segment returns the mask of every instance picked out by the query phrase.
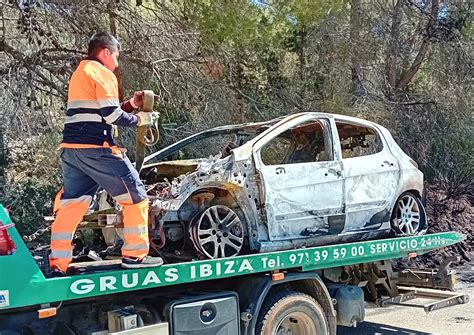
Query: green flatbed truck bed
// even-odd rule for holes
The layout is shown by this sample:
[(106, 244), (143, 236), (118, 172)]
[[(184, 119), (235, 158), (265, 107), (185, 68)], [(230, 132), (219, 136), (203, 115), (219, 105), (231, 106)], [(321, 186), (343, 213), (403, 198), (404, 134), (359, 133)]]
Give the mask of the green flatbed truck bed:
[[(8, 233), (18, 249), (12, 255), (0, 256), (0, 320), (3, 312), (13, 312), (31, 308), (36, 310), (50, 306), (56, 306), (61, 302), (72, 303), (76, 300), (85, 301), (113, 294), (130, 294), (138, 290), (149, 290), (178, 285), (194, 285), (193, 283), (208, 281), (213, 282), (228, 278), (233, 280), (237, 277), (245, 278), (260, 274), (293, 273), (300, 275), (321, 270), (361, 264), (365, 264), (405, 257), (414, 253), (418, 255), (462, 241), (463, 235), (453, 232), (446, 232), (413, 237), (401, 237), (308, 248), (276, 252), (255, 254), (235, 257), (228, 259), (205, 260), (163, 265), (162, 267), (134, 270), (115, 269), (58, 278), (46, 278), (30, 253), (15, 227), (8, 228)], [(0, 220), (4, 225), (12, 222), (0, 204)]]

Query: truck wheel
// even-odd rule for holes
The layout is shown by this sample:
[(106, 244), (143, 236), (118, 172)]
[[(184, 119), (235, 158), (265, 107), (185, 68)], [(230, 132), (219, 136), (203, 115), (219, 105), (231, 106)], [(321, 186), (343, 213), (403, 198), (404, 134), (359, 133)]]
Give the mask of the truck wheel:
[(267, 301), (263, 305), (260, 311), (255, 334), (262, 335), (277, 335), (281, 334), (306, 335), (328, 334), (328, 324), (323, 310), (317, 301), (309, 295), (294, 291), (284, 291), (277, 293), (270, 297), (267, 297)]

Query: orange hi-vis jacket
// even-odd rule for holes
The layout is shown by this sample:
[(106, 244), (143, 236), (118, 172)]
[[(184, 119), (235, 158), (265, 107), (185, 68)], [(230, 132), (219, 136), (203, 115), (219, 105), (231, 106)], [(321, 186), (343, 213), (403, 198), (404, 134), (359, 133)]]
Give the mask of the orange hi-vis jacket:
[(84, 145), (101, 146), (105, 143), (109, 146), (114, 146), (114, 134), (113, 125), (124, 126), (133, 126), (137, 124), (138, 120), (137, 116), (127, 113), (134, 109), (129, 102), (121, 105), (118, 96), (118, 82), (113, 72), (108, 69), (98, 61), (86, 59), (80, 62), (79, 66), (72, 75), (69, 85), (67, 110), (63, 135), (63, 142), (62, 146), (71, 147), (75, 145), (84, 146)]

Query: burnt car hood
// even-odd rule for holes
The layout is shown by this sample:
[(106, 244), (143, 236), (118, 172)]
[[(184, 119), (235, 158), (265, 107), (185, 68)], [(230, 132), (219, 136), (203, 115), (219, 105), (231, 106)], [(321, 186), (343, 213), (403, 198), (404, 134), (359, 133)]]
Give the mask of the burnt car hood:
[[(160, 191), (154, 194), (149, 196), (152, 201), (152, 205), (155, 209), (172, 210), (177, 210), (188, 197), (198, 190), (208, 187), (221, 187), (223, 184), (232, 183), (231, 174), (234, 159), (232, 154), (224, 158), (210, 157), (205, 159), (170, 161), (157, 163), (147, 167), (153, 169), (158, 173), (165, 178), (165, 181), (156, 183)], [(146, 185), (150, 188), (156, 185)], [(166, 176), (172, 177), (170, 180)]]

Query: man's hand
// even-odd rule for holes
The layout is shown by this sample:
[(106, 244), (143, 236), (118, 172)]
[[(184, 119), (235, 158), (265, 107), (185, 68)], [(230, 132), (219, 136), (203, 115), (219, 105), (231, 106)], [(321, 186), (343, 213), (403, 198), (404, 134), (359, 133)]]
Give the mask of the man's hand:
[(137, 91), (133, 93), (133, 98), (130, 99), (130, 102), (133, 108), (137, 108), (142, 107), (143, 103), (143, 91)]
[(142, 126), (153, 125), (157, 123), (159, 118), (159, 112), (140, 112), (136, 114), (138, 118), (138, 122), (137, 126)]

